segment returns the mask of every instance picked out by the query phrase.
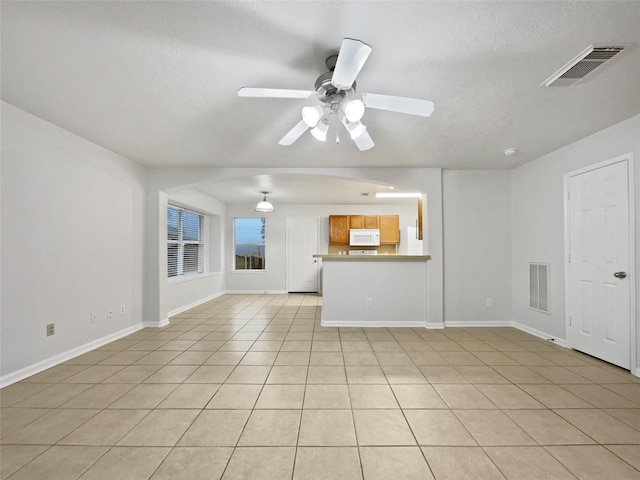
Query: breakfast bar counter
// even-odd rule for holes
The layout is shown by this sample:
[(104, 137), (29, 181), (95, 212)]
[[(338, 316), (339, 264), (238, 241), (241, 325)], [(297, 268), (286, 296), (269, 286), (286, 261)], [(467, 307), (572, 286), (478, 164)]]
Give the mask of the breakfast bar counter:
[(352, 255), (320, 254), (313, 257), (322, 259), (322, 291), (323, 297), (322, 326), (367, 327), (427, 327), (427, 266), (430, 255)]

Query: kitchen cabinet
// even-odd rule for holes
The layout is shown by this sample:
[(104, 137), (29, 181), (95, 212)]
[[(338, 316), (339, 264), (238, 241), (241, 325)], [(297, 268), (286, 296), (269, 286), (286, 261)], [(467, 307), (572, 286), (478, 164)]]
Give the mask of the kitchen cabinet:
[(400, 239), (399, 230), (399, 215), (380, 215), (378, 218), (379, 222), (380, 236), (380, 244), (399, 244)]
[(348, 215), (329, 215), (329, 244), (334, 245), (349, 245), (349, 237), (350, 219)]
[(379, 223), (378, 216), (352, 215), (350, 217), (350, 224), (349, 228), (354, 229), (379, 229)]
[(378, 229), (379, 227), (379, 217), (377, 216), (365, 216), (365, 229)]
[(380, 244), (399, 244), (400, 239), (399, 230), (399, 215), (393, 215), (367, 216), (363, 215), (329, 215), (329, 245), (349, 245), (349, 229), (380, 229)]
[(365, 227), (365, 216), (363, 215), (350, 215), (349, 218), (349, 228), (356, 229), (364, 229)]

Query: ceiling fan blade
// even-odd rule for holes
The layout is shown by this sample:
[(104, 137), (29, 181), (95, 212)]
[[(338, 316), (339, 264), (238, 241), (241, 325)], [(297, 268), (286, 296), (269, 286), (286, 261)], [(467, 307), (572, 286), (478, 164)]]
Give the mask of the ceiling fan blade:
[(247, 87), (243, 87), (238, 90), (238, 96), (243, 97), (252, 97), (275, 98), (309, 98), (316, 94), (316, 91), (301, 90), (283, 89), (261, 88)]
[(288, 146), (292, 144), (305, 133), (308, 128), (307, 124), (302, 120), (297, 124), (286, 134), (282, 138), (278, 143), (281, 145)]
[(411, 98), (367, 93), (362, 95), (362, 100), (366, 107), (420, 116), (428, 117), (434, 112), (434, 101)]
[(358, 137), (353, 140), (356, 145), (360, 151), (365, 151), (371, 149), (375, 145), (367, 130)]
[(331, 81), (332, 85), (340, 90), (347, 90), (351, 87), (366, 61), (372, 50), (370, 46), (358, 40), (345, 38), (342, 43), (333, 73)]

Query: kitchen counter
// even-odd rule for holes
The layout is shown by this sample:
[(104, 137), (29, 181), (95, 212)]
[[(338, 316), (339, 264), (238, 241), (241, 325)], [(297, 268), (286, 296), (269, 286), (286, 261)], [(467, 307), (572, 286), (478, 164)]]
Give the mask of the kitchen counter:
[(354, 255), (318, 254), (313, 257), (322, 259), (322, 291), (323, 297), (322, 326), (367, 327), (427, 327), (427, 267), (430, 256), (426, 255)]

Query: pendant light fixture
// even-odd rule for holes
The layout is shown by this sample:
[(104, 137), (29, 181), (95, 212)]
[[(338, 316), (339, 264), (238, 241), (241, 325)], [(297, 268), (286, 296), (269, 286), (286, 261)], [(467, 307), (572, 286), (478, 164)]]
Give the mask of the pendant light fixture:
[(262, 190), (263, 196), (264, 194), (263, 200), (258, 203), (255, 209), (255, 211), (265, 213), (271, 213), (275, 211), (275, 210), (271, 202), (267, 201), (266, 195), (271, 192), (263, 191)]

